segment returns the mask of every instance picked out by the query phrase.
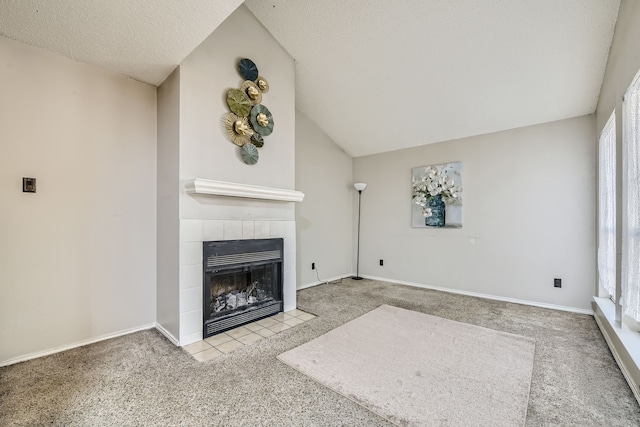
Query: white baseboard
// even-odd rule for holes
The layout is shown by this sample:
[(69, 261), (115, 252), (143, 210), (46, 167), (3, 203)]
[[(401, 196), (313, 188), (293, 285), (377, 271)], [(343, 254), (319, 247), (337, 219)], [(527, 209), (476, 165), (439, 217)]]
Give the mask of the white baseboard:
[(595, 312), (594, 317), (603, 336), (614, 358), (631, 389), (638, 403), (640, 404), (640, 333), (630, 330), (625, 326), (619, 328), (615, 326), (615, 308), (613, 302), (607, 298), (602, 298), (594, 297), (592, 304)]
[(157, 330), (163, 335), (171, 342), (175, 345), (179, 347), (179, 340), (174, 337), (174, 336), (158, 323), (155, 323), (154, 325), (156, 329)]
[(154, 328), (156, 324), (152, 323), (142, 326), (128, 329), (109, 334), (101, 335), (101, 336), (81, 341), (68, 345), (54, 348), (43, 351), (36, 352), (3, 361), (0, 361), (0, 367), (6, 366), (37, 358), (42, 357), (87, 345), (140, 331)]
[(488, 299), (538, 307), (583, 314), (593, 315), (593, 311), (589, 309), (585, 309), (558, 305), (551, 304), (506, 297), (454, 289), (441, 287), (418, 283), (385, 278), (365, 275), (360, 275), (363, 277), (369, 279), (383, 281), (416, 287), (434, 290), (451, 293)]
[(345, 275), (338, 276), (330, 278), (329, 278), (325, 280), (308, 283), (300, 286), (296, 288), (296, 290), (300, 290), (331, 282), (352, 276), (352, 274), (347, 274)]

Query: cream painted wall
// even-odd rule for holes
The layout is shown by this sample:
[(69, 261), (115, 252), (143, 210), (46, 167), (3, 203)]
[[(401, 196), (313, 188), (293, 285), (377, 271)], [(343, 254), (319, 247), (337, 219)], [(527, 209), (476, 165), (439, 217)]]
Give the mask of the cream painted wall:
[(621, 2), (613, 40), (599, 99), (596, 111), (597, 133), (598, 136), (616, 106), (619, 108), (622, 97), (640, 69), (640, 50), (637, 43), (640, 39), (640, 3), (636, 0), (622, 0)]
[[(354, 180), (369, 183), (362, 196), (362, 230), (360, 272), (364, 275), (558, 306), (588, 310), (594, 292), (595, 270), (595, 116), (577, 118), (354, 159)], [(411, 167), (462, 160), (464, 185), (463, 229), (432, 229), (410, 228)], [(556, 276), (564, 281), (561, 289), (553, 288), (553, 280)], [(385, 260), (384, 267), (377, 265), (380, 258)]]
[[(156, 91), (153, 87), (78, 63), (4, 38), (0, 38), (0, 167), (0, 192), (3, 196), (0, 211), (0, 365), (32, 354), (72, 345), (151, 324), (155, 321), (155, 253)], [(21, 177), (37, 177), (37, 194), (21, 193)]]
[(179, 336), (179, 271), (178, 267), (179, 251), (179, 196), (180, 192), (179, 177), (180, 89), (180, 71), (178, 67), (157, 89), (158, 132), (157, 153), (157, 294), (156, 302), (157, 324), (176, 341)]
[[(297, 267), (298, 286), (316, 284), (320, 281), (349, 275), (352, 271), (351, 262), (352, 246), (352, 204), (355, 191), (353, 187), (353, 159), (338, 146), (311, 120), (302, 111), (296, 111), (296, 189), (306, 194), (305, 200), (296, 206), (297, 246), (298, 250)], [(317, 272), (311, 269), (312, 262), (316, 264)]]

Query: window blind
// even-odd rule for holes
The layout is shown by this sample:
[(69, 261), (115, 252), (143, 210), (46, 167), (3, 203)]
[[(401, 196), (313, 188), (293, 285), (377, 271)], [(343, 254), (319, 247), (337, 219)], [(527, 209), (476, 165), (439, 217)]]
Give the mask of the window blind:
[(600, 285), (615, 299), (616, 293), (616, 227), (615, 223), (616, 217), (616, 144), (615, 113), (614, 111), (604, 127), (599, 140), (599, 210), (598, 239), (599, 243), (598, 250), (598, 269)]
[(625, 95), (623, 106), (623, 166), (622, 205), (623, 212), (622, 217), (622, 281), (624, 313), (636, 321), (640, 321), (640, 80), (638, 76)]

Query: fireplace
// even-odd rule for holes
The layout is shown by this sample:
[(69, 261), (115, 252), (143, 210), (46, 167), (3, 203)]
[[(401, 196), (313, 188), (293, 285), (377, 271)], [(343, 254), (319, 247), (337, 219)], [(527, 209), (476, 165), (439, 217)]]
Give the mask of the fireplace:
[(203, 275), (204, 279), (203, 294), (203, 338), (273, 315), (283, 310), (283, 238), (263, 239), (216, 241), (203, 242)]

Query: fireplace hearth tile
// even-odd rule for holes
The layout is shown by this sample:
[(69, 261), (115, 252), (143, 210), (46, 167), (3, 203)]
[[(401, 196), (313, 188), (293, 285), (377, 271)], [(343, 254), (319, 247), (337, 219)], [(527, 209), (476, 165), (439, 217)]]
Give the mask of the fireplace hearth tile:
[(225, 333), (221, 333), (221, 334), (216, 335), (206, 339), (205, 341), (211, 345), (215, 347), (230, 341), (234, 338), (230, 336)]
[(197, 342), (187, 345), (183, 347), (188, 353), (193, 354), (206, 350), (213, 348), (210, 344), (204, 341), (197, 341)]
[(273, 326), (274, 325), (278, 325), (276, 324), (280, 323), (272, 318), (267, 318), (257, 321), (256, 323), (265, 327)]
[(262, 336), (255, 333), (250, 333), (252, 334), (245, 335), (239, 338), (238, 337), (238, 341), (242, 342), (243, 344), (248, 345), (252, 344), (262, 339), (263, 338)]
[(280, 322), (283, 322), (287, 320), (295, 318), (295, 316), (283, 313), (280, 313), (276, 315), (271, 317), (271, 318)]
[(274, 332), (281, 332), (287, 329), (291, 328), (292, 327), (284, 323), (280, 323), (278, 322), (277, 324), (270, 326), (268, 326), (268, 329), (272, 330)]
[[(290, 329), (316, 317), (315, 315), (296, 309), (254, 322), (224, 333), (218, 334), (199, 342), (185, 346), (185, 350), (189, 351), (196, 360), (203, 361), (210, 360), (223, 354), (227, 354), (245, 346), (253, 344), (265, 338), (273, 336), (283, 331)], [(235, 338), (229, 334), (236, 334)], [(197, 349), (205, 349), (200, 351)]]
[(257, 334), (262, 336), (263, 337), (269, 337), (275, 335), (276, 333), (271, 330), (267, 328), (263, 328), (255, 332)]
[(297, 318), (305, 321), (310, 320), (316, 317), (315, 315), (309, 313), (306, 313), (299, 315)]
[(305, 312), (297, 309), (295, 309), (286, 312), (284, 313), (296, 317), (304, 314), (306, 314)]
[(244, 347), (244, 344), (236, 340), (232, 340), (232, 341), (227, 342), (218, 346), (216, 346), (217, 349), (226, 354), (231, 352), (239, 348)]
[(214, 348), (209, 348), (209, 349), (193, 354), (193, 357), (197, 360), (202, 362), (210, 360), (222, 355), (224, 353)]
[(299, 324), (304, 323), (304, 322), (305, 321), (298, 318), (293, 318), (284, 321), (284, 324), (291, 326), (295, 326)]
[(258, 322), (253, 322), (255, 323), (252, 323), (244, 325), (244, 327), (254, 332), (265, 328), (264, 326), (257, 323)]
[(251, 333), (253, 332), (247, 328), (243, 326), (236, 328), (226, 332), (227, 334), (233, 338), (238, 339), (238, 338)]

